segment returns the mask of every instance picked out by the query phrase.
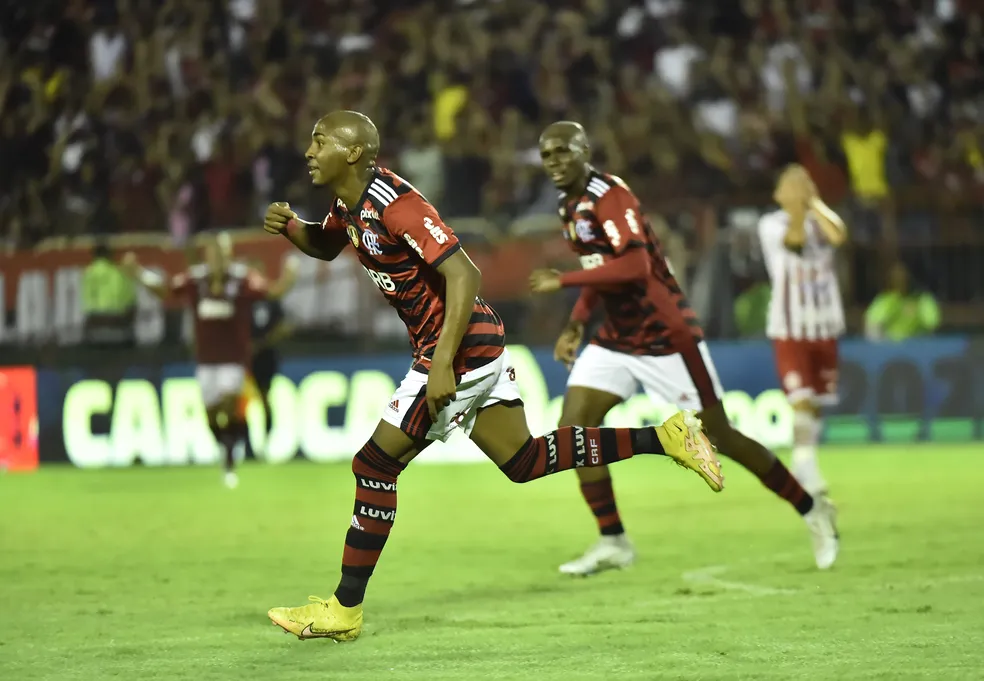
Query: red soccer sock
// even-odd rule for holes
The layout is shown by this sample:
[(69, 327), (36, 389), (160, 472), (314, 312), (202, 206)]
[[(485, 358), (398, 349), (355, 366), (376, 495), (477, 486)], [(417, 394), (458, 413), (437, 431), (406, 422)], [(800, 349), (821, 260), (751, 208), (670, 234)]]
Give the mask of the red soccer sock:
[(762, 483), (777, 495), (794, 506), (801, 515), (805, 515), (813, 508), (814, 502), (812, 496), (807, 493), (800, 484), (791, 474), (779, 459), (776, 459), (772, 466), (765, 475), (761, 476)]
[(353, 458), (352, 470), (356, 480), (355, 504), (350, 528), (347, 532), (343, 554), (340, 582), (334, 595), (343, 606), (352, 607), (362, 602), (370, 578), (378, 561), (395, 520), (397, 503), (397, 477), (406, 466), (389, 456), (370, 440)]
[(637, 454), (661, 454), (665, 453), (654, 428), (592, 428), (577, 426), (565, 426), (538, 438), (530, 437), (515, 455), (499, 468), (514, 482), (525, 482), (573, 468), (602, 466), (627, 459)]
[(624, 530), (617, 507), (611, 478), (607, 477), (601, 480), (590, 482), (582, 482), (580, 486), (581, 492), (595, 517), (601, 534), (605, 536), (614, 536), (624, 534)]

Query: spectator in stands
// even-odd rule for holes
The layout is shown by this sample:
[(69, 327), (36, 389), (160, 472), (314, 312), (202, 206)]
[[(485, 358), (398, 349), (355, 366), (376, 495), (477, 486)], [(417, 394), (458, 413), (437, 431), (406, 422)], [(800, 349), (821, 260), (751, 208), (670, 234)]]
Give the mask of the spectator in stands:
[(118, 345), (133, 341), (133, 326), (136, 302), (136, 293), (132, 281), (123, 273), (112, 259), (111, 251), (105, 241), (98, 241), (93, 250), (93, 258), (83, 272), (81, 292), (86, 341), (98, 345)]
[(912, 287), (909, 273), (904, 264), (898, 262), (891, 268), (888, 288), (878, 295), (867, 309), (865, 316), (865, 335), (872, 340), (881, 340), (902, 341), (913, 337), (932, 334), (939, 328), (941, 321), (940, 308), (935, 298), (930, 292)]
[[(371, 113), (387, 141), (380, 160), (400, 170), (450, 217), (492, 219), (506, 231), (533, 235), (556, 208), (548, 185), (531, 181), (528, 130), (556, 118), (576, 118), (589, 127), (598, 164), (630, 181), (652, 211), (700, 225), (699, 259), (724, 211), (768, 203), (767, 187), (780, 167), (796, 159), (808, 167), (827, 203), (847, 202), (854, 241), (896, 238), (932, 237), (965, 238), (952, 222), (978, 225), (984, 186), (984, 112), (978, 97), (984, 89), (984, 22), (974, 3), (895, 0), (890, 3), (628, 0), (452, 2), (259, 2), (255, 0), (99, 1), (10, 2), (0, 26), (0, 153), (19, 162), (0, 165), (0, 240), (8, 248), (95, 230), (153, 230), (181, 241), (202, 229), (249, 220), (275, 194), (318, 214), (321, 198), (312, 196), (300, 156), (312, 122), (327, 107), (352, 107)], [(858, 288), (858, 301), (874, 297), (878, 281)], [(425, 136), (411, 121), (423, 121), (431, 131)], [(937, 221), (942, 212), (959, 220)]]
[(841, 137), (842, 148), (846, 158), (851, 186), (856, 204), (852, 229), (856, 239), (860, 237), (870, 241), (881, 235), (880, 225), (880, 211), (890, 194), (886, 165), (886, 155), (888, 148), (888, 139), (883, 129), (875, 123), (871, 112), (863, 108), (854, 108), (851, 113), (852, 121)]

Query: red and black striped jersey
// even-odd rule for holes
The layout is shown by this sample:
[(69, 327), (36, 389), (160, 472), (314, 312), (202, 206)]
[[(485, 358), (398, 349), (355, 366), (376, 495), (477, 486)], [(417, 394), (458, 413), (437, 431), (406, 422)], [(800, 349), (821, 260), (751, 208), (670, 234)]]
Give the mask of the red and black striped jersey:
[[(406, 325), (413, 352), (413, 368), (424, 373), (428, 371), (445, 316), (445, 279), (437, 270), (438, 266), (461, 248), (458, 239), (431, 204), (407, 182), (387, 169), (377, 168), (357, 207), (350, 210), (338, 199), (322, 223), (324, 230), (345, 230), (365, 270)], [(455, 373), (460, 375), (489, 363), (502, 353), (504, 346), (504, 327), (496, 312), (482, 298), (476, 297), (470, 321), (454, 361)]]
[(641, 268), (645, 273), (643, 278), (615, 283), (592, 285), (604, 306), (605, 320), (592, 342), (612, 350), (637, 355), (663, 355), (677, 352), (681, 342), (702, 341), (703, 333), (698, 320), (674, 276), (637, 198), (620, 178), (592, 170), (585, 191), (581, 196), (571, 199), (562, 193), (558, 212), (564, 224), (564, 237), (578, 256), (583, 269), (591, 270), (617, 259), (638, 262), (634, 249), (644, 249)]
[(231, 263), (218, 281), (214, 280), (206, 264), (198, 264), (174, 276), (168, 285), (171, 295), (184, 298), (191, 306), (194, 322), (194, 344), (196, 361), (200, 364), (220, 364), (233, 363), (248, 367), (252, 359), (251, 320), (253, 303), (267, 296), (269, 285), (262, 275), (240, 263)]

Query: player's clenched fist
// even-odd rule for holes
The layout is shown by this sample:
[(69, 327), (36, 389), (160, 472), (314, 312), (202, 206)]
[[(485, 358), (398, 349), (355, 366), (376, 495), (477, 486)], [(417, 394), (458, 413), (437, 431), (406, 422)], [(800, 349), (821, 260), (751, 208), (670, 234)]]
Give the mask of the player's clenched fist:
[(276, 202), (269, 205), (264, 220), (264, 228), (268, 233), (275, 234), (281, 234), (286, 228), (288, 222), (292, 219), (296, 219), (296, 215), (290, 208), (288, 203), (284, 202)]

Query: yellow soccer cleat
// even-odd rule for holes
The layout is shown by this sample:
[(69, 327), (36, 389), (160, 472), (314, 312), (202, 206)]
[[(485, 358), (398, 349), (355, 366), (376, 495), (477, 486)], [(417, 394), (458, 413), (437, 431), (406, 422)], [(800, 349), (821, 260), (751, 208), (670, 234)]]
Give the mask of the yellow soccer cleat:
[(721, 470), (721, 464), (711, 443), (703, 431), (702, 423), (693, 411), (681, 411), (656, 428), (657, 434), (667, 455), (679, 465), (694, 471), (702, 478), (713, 491), (720, 492), (724, 487), (724, 480)]
[(268, 611), (268, 616), (275, 625), (279, 626), (287, 633), (292, 633), (302, 640), (317, 638), (325, 638), (337, 641), (352, 641), (360, 635), (363, 621), (362, 604), (352, 607), (342, 606), (333, 595), (328, 601), (315, 596), (309, 596), (310, 604), (297, 607), (281, 607), (273, 608)]

